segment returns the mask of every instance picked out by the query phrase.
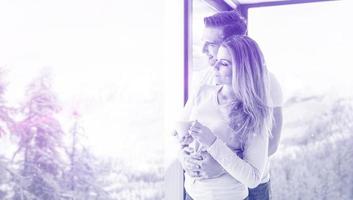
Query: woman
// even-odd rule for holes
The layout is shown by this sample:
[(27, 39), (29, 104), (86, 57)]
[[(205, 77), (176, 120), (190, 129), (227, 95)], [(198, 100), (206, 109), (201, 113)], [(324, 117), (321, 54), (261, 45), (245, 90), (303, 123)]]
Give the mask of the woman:
[(214, 66), (215, 74), (214, 78), (216, 85), (212, 86), (208, 85), (202, 86), (196, 96), (188, 101), (184, 111), (182, 120), (187, 121), (192, 121), (189, 132), (195, 143), (199, 143), (201, 147), (201, 151), (204, 151), (217, 161), (224, 170), (225, 173), (216, 178), (208, 179), (196, 179), (185, 172), (185, 188), (187, 193), (195, 200), (241, 199), (246, 199), (248, 195), (248, 188), (254, 188), (259, 184), (267, 161), (268, 149), (268, 139), (270, 132), (272, 114), (271, 109), (267, 106), (268, 96), (268, 72), (265, 65), (262, 53), (255, 41), (246, 36), (232, 36), (223, 42), (218, 51), (217, 58), (217, 62)]

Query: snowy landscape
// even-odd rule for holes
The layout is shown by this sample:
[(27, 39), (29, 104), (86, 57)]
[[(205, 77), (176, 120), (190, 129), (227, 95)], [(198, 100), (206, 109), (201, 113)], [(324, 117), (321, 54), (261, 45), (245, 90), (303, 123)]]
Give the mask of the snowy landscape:
[[(27, 88), (22, 105), (14, 108), (9, 102), (5, 103), (4, 94), (6, 90), (6, 84), (2, 83), (0, 155), (0, 199), (37, 199), (49, 200), (62, 199), (137, 199), (163, 199), (162, 183), (163, 179), (163, 153), (162, 126), (161, 93), (157, 90), (149, 91), (155, 95), (142, 96), (134, 101), (129, 98), (125, 100), (120, 98), (118, 103), (111, 95), (115, 92), (99, 96), (103, 99), (94, 98), (89, 101), (81, 101), (81, 106), (74, 109), (70, 106), (60, 105), (58, 96), (52, 88), (50, 76), (44, 74), (33, 80)], [(83, 109), (82, 104), (91, 102), (96, 102), (97, 109), (89, 110)], [(139, 112), (138, 116), (132, 117), (131, 112)], [(98, 134), (94, 133), (105, 130), (109, 132)], [(129, 95), (133, 90), (125, 93)], [(123, 129), (124, 133), (120, 133)]]
[[(123, 7), (118, 1), (80, 1), (63, 0), (59, 2), (39, 1), (34, 2), (20, 1), (4, 1), (0, 2), (0, 91), (0, 200), (164, 200), (163, 180), (165, 176), (164, 155), (166, 151), (164, 144), (165, 128), (163, 123), (167, 117), (165, 110), (166, 83), (175, 77), (164, 77), (164, 71), (179, 71), (171, 68), (175, 63), (166, 66), (162, 65), (162, 1), (153, 4), (148, 1), (138, 1), (138, 8), (135, 1), (125, 1)], [(350, 6), (337, 3), (322, 7), (323, 12), (316, 10), (303, 10), (299, 15), (289, 9), (280, 10), (281, 17), (276, 16), (274, 10), (249, 12), (249, 33), (258, 41), (263, 49), (269, 69), (279, 78), (284, 95), (283, 115), (284, 121), (280, 146), (277, 152), (271, 159), (271, 187), (273, 200), (328, 199), (353, 200), (353, 134), (352, 63), (350, 53), (353, 46), (351, 38), (352, 32), (341, 18), (351, 12)], [(193, 66), (191, 77), (197, 81), (201, 79), (207, 62), (201, 52), (202, 17), (209, 13), (203, 12), (194, 23), (193, 63), (199, 64)], [(298, 22), (305, 27), (305, 34), (295, 34), (297, 27), (287, 26), (287, 21)], [(324, 32), (327, 28), (326, 20), (315, 20), (310, 14), (317, 16), (330, 16), (330, 32)], [(171, 91), (172, 99), (182, 95), (183, 84), (171, 83), (177, 85), (178, 91)], [(141, 19), (132, 18), (130, 8), (141, 15)], [(314, 25), (316, 31), (325, 34), (318, 34), (309, 28)], [(332, 34), (336, 37), (326, 41)], [(293, 35), (297, 36), (298, 40), (293, 40)], [(277, 27), (286, 27), (279, 31)]]
[(162, 12), (163, 4), (159, 1), (153, 3), (145, 1), (127, 1), (122, 4), (118, 1), (77, 0), (47, 1), (19, 1), (0, 1), (0, 69), (1, 73), (0, 130), (0, 199), (8, 200), (17, 199), (49, 200), (62, 199), (80, 200), (99, 199), (103, 200), (116, 199), (163, 199), (162, 183), (163, 179), (163, 67), (161, 59), (156, 59), (157, 53), (162, 51)]
[[(0, 199), (144, 199), (148, 200), (164, 198), (163, 184), (163, 152), (161, 134), (162, 128), (160, 123), (162, 115), (157, 113), (159, 104), (157, 91), (152, 99), (126, 103), (126, 107), (150, 107), (135, 121), (130, 121), (139, 128), (128, 129), (132, 132), (128, 137), (114, 137), (116, 146), (112, 151), (100, 149), (103, 144), (94, 146), (91, 140), (97, 139), (95, 135), (89, 134), (91, 130), (98, 131), (87, 123), (97, 121), (104, 114), (104, 119), (97, 123), (102, 126), (108, 126), (113, 132), (118, 130), (113, 124), (112, 118), (121, 120), (125, 117), (114, 113), (113, 100), (111, 99), (94, 112), (95, 116), (85, 116), (76, 110), (69, 115), (64, 106), (60, 108), (57, 97), (50, 87), (50, 78), (41, 75), (31, 83), (27, 90), (23, 106), (16, 108), (7, 107), (3, 102), (1, 106), (1, 135), (0, 142), (1, 146), (0, 163)], [(271, 182), (273, 199), (353, 199), (352, 188), (353, 177), (352, 173), (353, 155), (351, 149), (353, 138), (353, 100), (348, 97), (344, 98), (331, 95), (312, 96), (304, 95), (286, 99), (283, 109), (284, 113), (284, 124), (280, 148), (272, 158), (271, 167)], [(142, 119), (147, 117), (151, 117), (149, 121)], [(143, 134), (137, 130), (146, 130)], [(1, 88), (6, 89), (3, 83)]]
[(333, 96), (310, 96), (308, 97), (298, 97), (292, 98), (285, 103), (283, 116), (285, 120), (280, 147), (277, 152), (272, 158), (271, 167), (271, 183), (272, 195), (274, 200), (289, 199), (334, 199), (348, 200), (353, 198), (353, 153), (352, 149), (353, 141), (353, 98), (336, 98)]

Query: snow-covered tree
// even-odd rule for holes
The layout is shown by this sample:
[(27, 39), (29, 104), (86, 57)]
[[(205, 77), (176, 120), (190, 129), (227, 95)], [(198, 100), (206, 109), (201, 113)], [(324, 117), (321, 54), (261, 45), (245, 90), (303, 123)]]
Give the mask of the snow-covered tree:
[(4, 199), (8, 198), (9, 194), (11, 190), (9, 182), (10, 182), (10, 174), (8, 168), (8, 160), (4, 157), (0, 155), (0, 191), (0, 199)]
[(60, 110), (55, 94), (52, 92), (50, 84), (50, 77), (46, 75), (42, 75), (41, 77), (33, 81), (28, 88), (27, 92), (26, 101), (22, 109), (23, 118), (20, 122), (16, 123), (15, 129), (15, 133), (19, 138), (19, 147), (14, 156), (20, 154), (22, 159), (18, 159), (19, 169), (24, 181), (16, 185), (15, 189), (16, 193), (14, 199), (24, 199), (51, 200), (60, 199), (61, 192), (60, 181), (63, 169), (62, 159), (59, 152), (64, 150), (62, 141), (63, 133), (60, 123), (55, 116)]
[(104, 189), (104, 183), (100, 182), (101, 179), (104, 175), (101, 171), (102, 166), (99, 165), (99, 161), (85, 145), (82, 141), (84, 140), (84, 129), (80, 125), (79, 119), (79, 115), (76, 110), (73, 114), (75, 118), (74, 124), (69, 132), (71, 139), (70, 145), (67, 153), (69, 158), (70, 166), (65, 175), (65, 181), (67, 190), (70, 194), (71, 198), (69, 199), (83, 199), (87, 200), (96, 199), (109, 199), (108, 193)]
[(4, 98), (4, 92), (5, 94), (7, 84), (4, 79), (5, 71), (0, 68), (0, 137), (11, 130), (13, 128), (14, 124), (14, 120), (11, 115), (12, 114), (16, 112), (16, 110), (6, 105), (6, 102)]
[[(16, 109), (9, 107), (6, 103), (4, 96), (6, 89), (7, 84), (3, 76), (7, 73), (2, 69), (0, 67), (0, 140), (3, 139), (5, 134), (9, 134), (12, 130), (15, 124), (14, 120), (12, 115), (16, 112)], [(11, 169), (11, 164), (9, 159), (4, 155), (0, 155), (0, 199), (9, 199), (12, 193), (13, 179), (17, 177), (15, 171)]]

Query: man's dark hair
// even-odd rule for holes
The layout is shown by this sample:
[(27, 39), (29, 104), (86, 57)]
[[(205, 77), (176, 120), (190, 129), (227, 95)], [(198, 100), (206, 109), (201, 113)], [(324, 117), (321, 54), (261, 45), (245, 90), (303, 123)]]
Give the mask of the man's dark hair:
[(204, 18), (204, 23), (206, 27), (222, 28), (223, 32), (223, 39), (233, 35), (245, 35), (247, 31), (247, 24), (245, 19), (238, 11), (234, 10), (235, 11), (223, 11), (215, 14), (211, 16), (207, 17)]

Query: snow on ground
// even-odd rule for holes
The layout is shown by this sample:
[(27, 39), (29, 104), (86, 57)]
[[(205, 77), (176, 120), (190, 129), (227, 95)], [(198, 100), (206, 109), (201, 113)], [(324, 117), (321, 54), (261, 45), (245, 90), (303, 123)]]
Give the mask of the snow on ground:
[(284, 107), (284, 123), (280, 147), (277, 152), (272, 158), (271, 167), (271, 183), (273, 199), (351, 199), (353, 198), (352, 188), (353, 178), (353, 171), (351, 167), (353, 164), (353, 153), (351, 149), (353, 138), (353, 100), (350, 98), (339, 98), (332, 96), (323, 96), (297, 97), (287, 101)]

